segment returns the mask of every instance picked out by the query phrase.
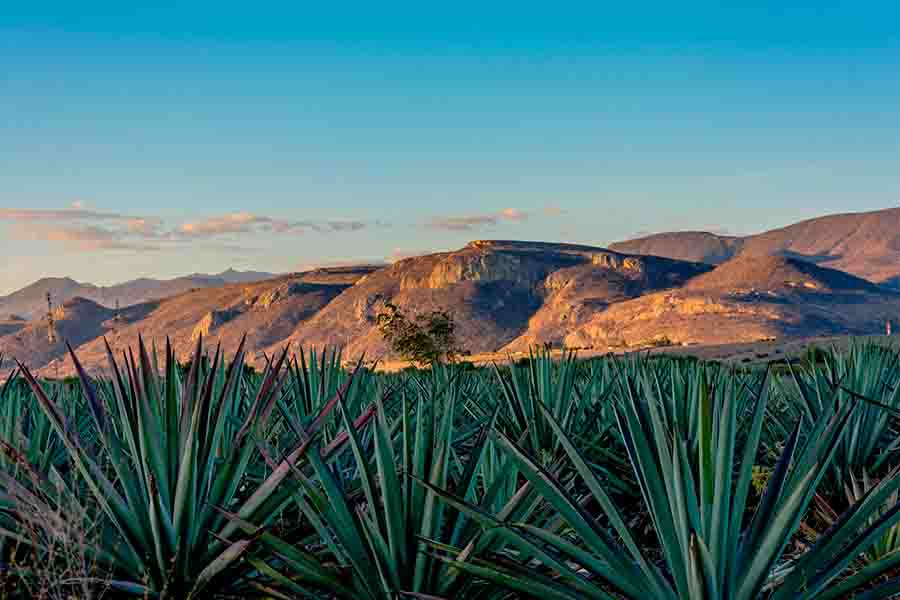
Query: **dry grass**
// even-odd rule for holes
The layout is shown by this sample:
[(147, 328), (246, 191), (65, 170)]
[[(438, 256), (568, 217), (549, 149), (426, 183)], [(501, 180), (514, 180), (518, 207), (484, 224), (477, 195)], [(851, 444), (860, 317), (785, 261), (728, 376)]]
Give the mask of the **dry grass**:
[(33, 471), (26, 483), (10, 479), (5, 484), (10, 506), (8, 513), (15, 523), (17, 533), (6, 535), (4, 542), (9, 564), (0, 576), (0, 588), (3, 598), (33, 598), (37, 600), (99, 600), (110, 594), (112, 577), (98, 558), (97, 551), (102, 525), (89, 516), (100, 514), (84, 504), (87, 494), (77, 498), (62, 484), (48, 486), (47, 482), (40, 483)]

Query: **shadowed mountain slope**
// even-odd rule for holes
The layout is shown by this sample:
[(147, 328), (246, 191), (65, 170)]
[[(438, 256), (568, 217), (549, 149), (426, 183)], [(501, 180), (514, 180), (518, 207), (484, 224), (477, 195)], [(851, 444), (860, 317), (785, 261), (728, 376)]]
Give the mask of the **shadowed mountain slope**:
[(699, 232), (679, 232), (663, 233), (634, 240), (612, 244), (610, 248), (619, 251), (668, 257), (678, 259), (692, 259), (717, 264), (725, 261), (740, 253), (755, 255), (779, 255), (797, 258), (823, 266), (841, 270), (875, 282), (895, 286), (900, 285), (900, 207), (877, 211), (832, 215), (808, 220), (757, 235), (738, 238)]

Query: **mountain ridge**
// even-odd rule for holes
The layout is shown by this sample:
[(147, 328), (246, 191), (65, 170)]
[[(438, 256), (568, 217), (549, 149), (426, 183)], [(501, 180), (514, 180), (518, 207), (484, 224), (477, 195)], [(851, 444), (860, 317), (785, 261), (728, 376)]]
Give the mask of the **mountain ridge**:
[(841, 270), (878, 283), (900, 288), (900, 208), (889, 208), (873, 211), (840, 213), (807, 219), (786, 226), (747, 236), (725, 236), (709, 232), (683, 231), (664, 232), (611, 244), (610, 249), (644, 255), (652, 255), (684, 260), (705, 258), (704, 262), (720, 264), (742, 253), (757, 255), (782, 255)]
[(31, 319), (47, 313), (46, 293), (50, 293), (53, 304), (59, 304), (75, 297), (89, 299), (109, 308), (114, 308), (117, 302), (123, 307), (163, 298), (195, 288), (220, 286), (230, 283), (245, 283), (272, 278), (274, 274), (255, 271), (243, 272), (229, 269), (221, 273), (209, 275), (198, 273), (169, 279), (137, 278), (121, 283), (103, 286), (78, 281), (70, 277), (44, 277), (5, 296), (0, 296), (0, 318), (6, 319), (13, 316)]
[[(181, 278), (186, 288), (165, 297), (121, 307), (118, 312), (92, 299), (66, 299), (54, 313), (60, 338), (71, 341), (88, 370), (105, 369), (105, 338), (118, 349), (135, 343), (140, 336), (161, 346), (168, 336), (179, 358), (187, 359), (197, 337), (231, 348), (247, 333), (249, 362), (259, 368), (281, 348), (341, 347), (347, 359), (391, 360), (394, 356), (377, 329), (377, 315), (391, 302), (411, 314), (446, 309), (454, 315), (460, 347), (473, 354), (517, 352), (539, 345), (608, 351), (663, 345), (704, 345), (816, 336), (875, 334), (884, 331), (885, 322), (900, 318), (900, 294), (891, 277), (900, 267), (891, 262), (894, 251), (900, 252), (900, 208), (874, 213), (854, 213), (810, 220), (745, 239), (702, 232), (673, 233), (610, 246), (511, 240), (473, 240), (459, 249), (401, 259), (389, 265), (357, 265), (316, 269), (254, 281), (221, 282), (227, 277), (253, 279), (257, 276), (226, 270), (221, 277), (197, 275)], [(48, 375), (71, 373), (62, 342), (49, 342), (45, 299), (40, 295), (41, 311), (29, 321), (0, 314), (0, 353), (17, 358)], [(694, 262), (646, 253), (663, 241), (671, 252), (690, 249)], [(79, 283), (66, 277), (41, 281), (74, 292)], [(844, 263), (877, 276), (862, 277), (852, 271), (831, 268)], [(148, 294), (156, 280), (131, 282)], [(624, 246), (645, 252), (622, 252)]]

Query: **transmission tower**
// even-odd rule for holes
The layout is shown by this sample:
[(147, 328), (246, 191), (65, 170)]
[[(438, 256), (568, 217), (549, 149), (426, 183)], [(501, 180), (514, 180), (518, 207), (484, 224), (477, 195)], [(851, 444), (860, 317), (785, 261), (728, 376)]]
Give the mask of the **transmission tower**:
[(56, 340), (55, 328), (55, 324), (53, 314), (53, 310), (51, 293), (48, 291), (46, 295), (48, 310), (47, 316), (48, 318), (48, 340), (51, 345), (55, 344)]

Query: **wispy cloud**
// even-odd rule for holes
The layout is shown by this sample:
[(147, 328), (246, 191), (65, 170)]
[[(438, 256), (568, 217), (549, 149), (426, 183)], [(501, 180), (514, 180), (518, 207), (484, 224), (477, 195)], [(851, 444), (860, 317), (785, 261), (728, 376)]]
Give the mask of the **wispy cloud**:
[(60, 225), (32, 222), (16, 222), (10, 227), (9, 234), (12, 240), (24, 240), (61, 242), (71, 249), (86, 252), (106, 250), (159, 251), (159, 246), (128, 239), (122, 231), (91, 225)]
[[(0, 222), (10, 223), (8, 234), (13, 239), (59, 243), (69, 250), (83, 252), (118, 251), (157, 251), (182, 248), (185, 243), (202, 243), (223, 251), (233, 248), (244, 249), (255, 240), (267, 240), (274, 236), (301, 236), (311, 234), (349, 234), (370, 229), (387, 229), (397, 225), (392, 221), (352, 219), (293, 219), (245, 211), (239, 211), (181, 221), (166, 220), (157, 216), (98, 210), (82, 201), (76, 201), (64, 209), (0, 208)], [(424, 222), (425, 227), (447, 231), (469, 231), (506, 224), (515, 224), (542, 217), (554, 217), (565, 213), (555, 206), (542, 209), (528, 210), (509, 208), (483, 214), (437, 217)], [(400, 258), (397, 254), (386, 259), (392, 261)]]
[(301, 235), (309, 232), (324, 233), (347, 233), (359, 231), (368, 227), (386, 227), (386, 223), (378, 222), (371, 223), (360, 220), (287, 220), (243, 211), (208, 217), (181, 223), (167, 224), (161, 217), (120, 213), (89, 209), (83, 201), (74, 201), (69, 208), (46, 209), (0, 208), (0, 221), (10, 222), (9, 235), (14, 239), (63, 243), (69, 249), (80, 251), (127, 250), (151, 251), (197, 240), (216, 240), (217, 247), (224, 249), (228, 246), (241, 247), (233, 245), (234, 239), (262, 234)]
[(71, 208), (59, 209), (34, 209), (0, 208), (0, 220), (15, 221), (49, 222), (70, 221), (125, 221), (140, 218), (119, 213), (92, 210), (84, 208), (83, 202), (74, 202)]
[(148, 239), (159, 239), (169, 237), (169, 234), (163, 230), (163, 223), (161, 219), (153, 217), (136, 217), (125, 220), (125, 229), (131, 234)]
[(426, 225), (431, 228), (453, 231), (467, 231), (486, 226), (492, 226), (498, 224), (499, 218), (495, 215), (482, 215), (476, 216), (435, 217), (427, 221)]
[(324, 221), (279, 219), (247, 212), (238, 212), (185, 223), (176, 230), (179, 236), (198, 238), (260, 233), (271, 233), (287, 235), (302, 235), (309, 232), (327, 233), (344, 232), (355, 232), (371, 226), (366, 221), (351, 220), (341, 221), (342, 220)]
[(449, 231), (470, 231), (478, 229), (497, 226), (504, 223), (520, 223), (538, 216), (557, 217), (565, 214), (564, 210), (555, 206), (548, 206), (539, 211), (530, 211), (514, 208), (505, 208), (497, 212), (473, 215), (451, 216), (436, 217), (428, 220), (425, 224), (427, 227)]
[(545, 216), (550, 217), (560, 217), (568, 215), (569, 211), (563, 208), (556, 205), (548, 205), (543, 208), (542, 212)]
[(451, 231), (469, 231), (486, 227), (496, 226), (503, 222), (519, 222), (527, 220), (530, 216), (527, 212), (512, 208), (507, 208), (495, 213), (472, 215), (435, 217), (426, 221), (426, 226), (435, 229)]
[(6, 208), (0, 209), (0, 221), (12, 222), (9, 231), (10, 238), (18, 240), (48, 241), (62, 243), (68, 248), (75, 251), (130, 250), (151, 251), (160, 249), (158, 245), (149, 243), (149, 240), (162, 238), (160, 230), (163, 224), (161, 219), (87, 209), (82, 201), (76, 201), (67, 209), (26, 209)]
[(295, 269), (298, 272), (309, 271), (319, 269), (348, 267), (371, 266), (377, 267), (386, 266), (388, 263), (382, 259), (376, 258), (350, 258), (346, 259), (327, 259), (319, 261), (303, 262), (297, 265)]
[(191, 237), (211, 237), (225, 235), (254, 233), (257, 228), (270, 223), (268, 219), (245, 212), (239, 212), (181, 224), (177, 231), (178, 234)]
[(504, 208), (498, 215), (502, 220), (513, 221), (513, 222), (524, 221), (530, 217), (530, 213), (519, 209), (511, 208)]
[(385, 259), (387, 262), (392, 263), (410, 258), (433, 254), (440, 251), (432, 250), (416, 250), (400, 248), (394, 248), (391, 252)]

